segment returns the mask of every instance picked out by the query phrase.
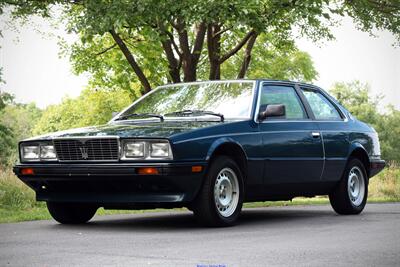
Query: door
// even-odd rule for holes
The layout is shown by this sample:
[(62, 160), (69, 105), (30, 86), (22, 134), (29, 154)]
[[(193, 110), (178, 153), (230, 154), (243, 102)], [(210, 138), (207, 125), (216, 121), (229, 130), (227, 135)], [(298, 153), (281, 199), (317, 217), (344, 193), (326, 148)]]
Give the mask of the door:
[[(319, 182), (321, 177), (324, 159), (322, 143), (320, 133), (316, 124), (309, 116), (302, 102), (300, 93), (292, 84), (276, 84), (264, 83), (261, 88), (259, 98), (259, 110), (265, 110), (266, 106), (270, 104), (283, 104), (287, 114), (283, 117), (272, 117), (258, 123), (263, 145), (262, 150), (264, 161), (264, 184), (266, 188), (274, 188), (272, 193), (281, 194), (286, 194), (284, 184), (302, 184), (301, 188), (306, 188), (303, 183), (308, 183)], [(272, 185), (279, 185), (277, 188)]]
[(349, 149), (349, 124), (344, 115), (336, 105), (323, 93), (319, 89), (303, 87), (301, 89), (310, 107), (320, 130), (325, 152), (325, 164), (322, 179), (323, 182), (338, 181), (341, 177), (347, 161), (347, 156)]

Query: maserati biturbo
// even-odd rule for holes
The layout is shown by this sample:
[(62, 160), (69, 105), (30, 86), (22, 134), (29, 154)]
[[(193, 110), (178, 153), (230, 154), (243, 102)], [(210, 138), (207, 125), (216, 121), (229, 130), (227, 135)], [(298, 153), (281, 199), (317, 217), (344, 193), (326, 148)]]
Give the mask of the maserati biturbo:
[(328, 93), (316, 86), (297, 82), (264, 80), (231, 80), (172, 84), (158, 87), (136, 101), (104, 125), (62, 131), (28, 139), (19, 143), (20, 161), (14, 168), (16, 175), (36, 192), (37, 201), (46, 201), (49, 212), (56, 221), (66, 224), (85, 223), (93, 217), (99, 207), (107, 209), (140, 209), (186, 207), (192, 210), (201, 223), (212, 226), (225, 226), (234, 224), (238, 218), (244, 202), (284, 200), (290, 200), (299, 196), (312, 197), (318, 195), (327, 195), (334, 210), (339, 214), (358, 214), (363, 210), (367, 200), (369, 179), (384, 168), (385, 162), (381, 159), (378, 136), (373, 128), (355, 118)]

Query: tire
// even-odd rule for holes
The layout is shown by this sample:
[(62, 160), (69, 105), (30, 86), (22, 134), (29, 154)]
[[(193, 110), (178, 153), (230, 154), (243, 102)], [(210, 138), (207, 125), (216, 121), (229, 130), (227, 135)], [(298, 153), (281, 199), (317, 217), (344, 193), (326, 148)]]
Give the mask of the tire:
[(53, 219), (62, 224), (82, 224), (88, 222), (95, 214), (97, 210), (97, 207), (81, 204), (71, 203), (51, 202), (47, 202), (47, 207), (49, 212), (53, 218)]
[(207, 226), (216, 227), (230, 226), (234, 225), (238, 218), (242, 209), (244, 190), (242, 173), (239, 167), (232, 159), (226, 156), (218, 156), (211, 164), (202, 187), (196, 199), (193, 204), (193, 212), (200, 223)]
[(335, 189), (329, 196), (330, 202), (335, 212), (342, 215), (346, 215), (357, 214), (361, 213), (365, 206), (367, 201), (368, 191), (368, 177), (364, 166), (362, 162), (355, 158), (351, 158), (348, 163), (345, 170), (341, 180)]

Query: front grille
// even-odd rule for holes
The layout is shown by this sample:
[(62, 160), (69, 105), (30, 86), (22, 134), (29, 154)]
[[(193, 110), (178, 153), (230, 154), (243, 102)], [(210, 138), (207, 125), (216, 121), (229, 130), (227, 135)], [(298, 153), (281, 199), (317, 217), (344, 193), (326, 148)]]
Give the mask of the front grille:
[(93, 139), (71, 139), (55, 140), (53, 141), (58, 158), (61, 161), (115, 161), (119, 159), (119, 146), (118, 139), (114, 138), (95, 138)]

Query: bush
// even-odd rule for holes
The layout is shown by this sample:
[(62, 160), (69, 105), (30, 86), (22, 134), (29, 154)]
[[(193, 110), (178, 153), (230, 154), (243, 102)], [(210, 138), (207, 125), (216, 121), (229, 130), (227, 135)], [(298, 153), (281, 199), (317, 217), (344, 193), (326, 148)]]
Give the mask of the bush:
[(32, 208), (36, 206), (42, 204), (38, 204), (35, 200), (35, 195), (33, 190), (28, 187), (15, 176), (10, 168), (5, 169), (0, 169), (0, 207), (6, 209), (20, 209), (22, 210)]
[(395, 201), (400, 201), (400, 167), (393, 163), (387, 167), (379, 174), (375, 177), (370, 180), (369, 189), (369, 197), (376, 198), (384, 198)]

